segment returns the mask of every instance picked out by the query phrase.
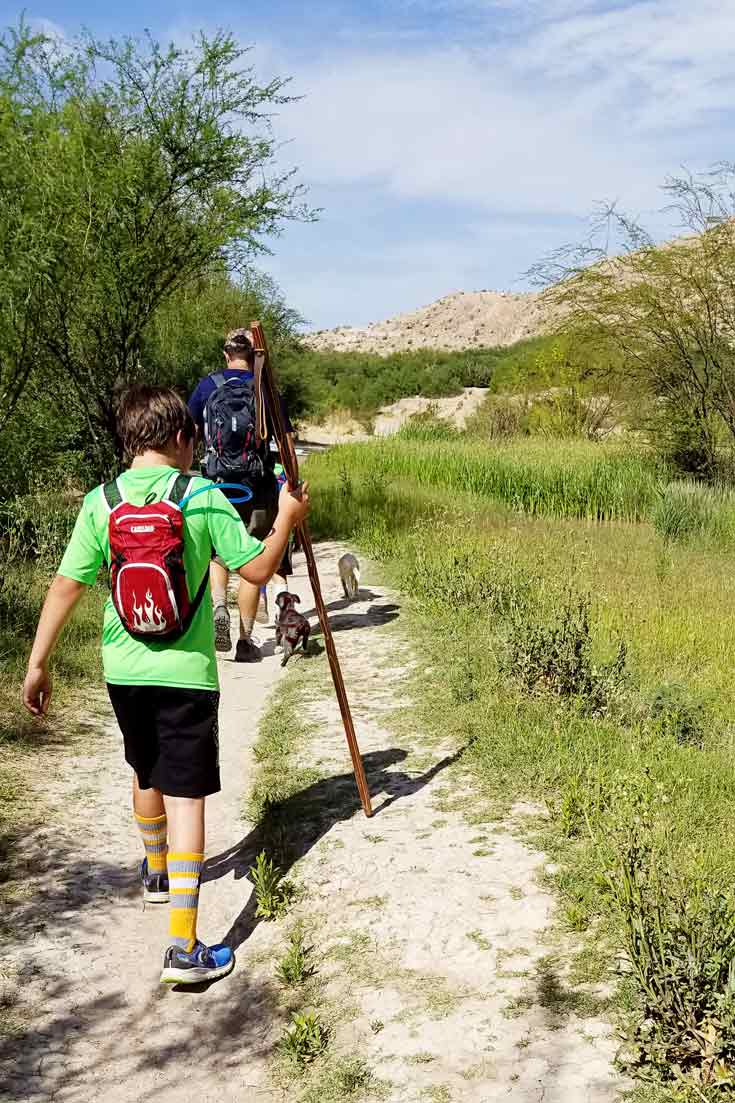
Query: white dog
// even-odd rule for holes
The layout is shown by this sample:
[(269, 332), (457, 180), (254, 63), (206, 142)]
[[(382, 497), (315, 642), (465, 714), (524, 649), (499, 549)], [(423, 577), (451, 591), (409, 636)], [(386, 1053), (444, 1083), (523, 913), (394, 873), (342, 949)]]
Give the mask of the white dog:
[(346, 553), (339, 559), (338, 566), (338, 570), (345, 597), (348, 599), (353, 600), (357, 597), (360, 579), (360, 566), (356, 556), (351, 553)]

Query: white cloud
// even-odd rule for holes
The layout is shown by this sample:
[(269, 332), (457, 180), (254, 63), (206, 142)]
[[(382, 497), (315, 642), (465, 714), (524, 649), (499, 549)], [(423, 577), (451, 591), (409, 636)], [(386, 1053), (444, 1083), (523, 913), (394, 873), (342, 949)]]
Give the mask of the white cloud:
[[(344, 183), (369, 181), (398, 197), (455, 199), (489, 208), (581, 212), (602, 196), (624, 193), (634, 204), (651, 201), (653, 184), (688, 156), (727, 156), (730, 134), (700, 129), (709, 117), (730, 108), (735, 90), (730, 48), (735, 32), (735, 4), (701, 0), (695, 8), (680, 0), (658, 0), (605, 10), (563, 0), (535, 5), (508, 0), (501, 23), (497, 4), (484, 5), (496, 13), (486, 24), (486, 40), (443, 48), (336, 52), (295, 70), (295, 87), (307, 97), (287, 110), (278, 129), (296, 139), (289, 151), (311, 180)], [(516, 10), (545, 12), (525, 37), (509, 40), (501, 35)]]

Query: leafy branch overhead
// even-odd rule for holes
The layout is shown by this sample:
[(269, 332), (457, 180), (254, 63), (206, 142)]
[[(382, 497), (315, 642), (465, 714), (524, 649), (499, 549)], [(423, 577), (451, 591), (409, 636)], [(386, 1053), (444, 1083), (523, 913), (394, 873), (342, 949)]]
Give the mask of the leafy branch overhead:
[(0, 134), (5, 185), (0, 203), (0, 235), (10, 261), (0, 279), (0, 421), (11, 413), (33, 360), (61, 368), (73, 382), (101, 460), (110, 445), (115, 390), (141, 372), (142, 342), (158, 311), (174, 294), (218, 270), (242, 273), (286, 219), (311, 217), (293, 173), (276, 167), (276, 142), (271, 125), (272, 111), (290, 102), (283, 79), (260, 84), (248, 62), (248, 52), (228, 33), (197, 37), (190, 48), (162, 47), (152, 39), (100, 42), (87, 35), (71, 43), (32, 34), (23, 25), (0, 38)]
[(675, 218), (688, 233), (670, 244), (658, 245), (644, 228), (613, 205), (604, 207), (595, 221), (589, 241), (557, 251), (532, 270), (538, 281), (547, 284), (546, 298), (563, 317), (563, 328), (576, 337), (615, 347), (620, 358), (619, 365), (628, 382), (657, 403), (657, 436), (668, 435), (672, 452), (690, 452), (685, 467), (697, 473), (711, 473), (720, 432), (735, 438), (735, 211), (733, 186), (735, 165), (723, 164), (706, 176), (671, 179), (664, 189), (669, 200), (666, 215)]

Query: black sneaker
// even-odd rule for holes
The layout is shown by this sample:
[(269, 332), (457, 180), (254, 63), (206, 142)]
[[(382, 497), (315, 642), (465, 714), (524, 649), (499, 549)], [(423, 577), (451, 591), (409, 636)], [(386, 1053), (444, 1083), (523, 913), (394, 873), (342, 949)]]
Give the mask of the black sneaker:
[(242, 663), (255, 663), (262, 661), (262, 656), (260, 648), (255, 645), (251, 638), (247, 637), (239, 640), (236, 647), (235, 662)]
[(230, 947), (220, 944), (208, 948), (198, 940), (192, 951), (187, 952), (178, 946), (171, 946), (166, 950), (160, 981), (167, 984), (195, 984), (215, 980), (225, 976), (231, 972), (235, 964), (235, 957)]
[(216, 651), (221, 652), (230, 652), (232, 644), (230, 633), (230, 616), (227, 607), (223, 604), (218, 604), (214, 610), (215, 646)]
[(144, 858), (140, 868), (140, 876), (142, 884), (144, 901), (151, 903), (169, 903), (169, 882), (167, 872), (157, 873), (149, 872), (147, 858)]

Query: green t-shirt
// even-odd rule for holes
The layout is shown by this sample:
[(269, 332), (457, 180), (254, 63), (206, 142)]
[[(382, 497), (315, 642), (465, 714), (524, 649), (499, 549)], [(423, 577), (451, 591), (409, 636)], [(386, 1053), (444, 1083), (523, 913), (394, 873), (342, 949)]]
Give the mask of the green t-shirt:
[[(134, 639), (123, 626), (109, 596), (105, 606), (102, 645), (105, 678), (110, 683), (126, 685), (155, 685), (214, 690), (219, 686), (214, 640), (214, 632), (210, 593), (208, 588), (187, 632), (175, 642), (150, 642)], [(195, 595), (209, 567), (212, 546), (230, 570), (236, 570), (261, 553), (265, 545), (249, 535), (236, 510), (221, 491), (213, 487), (209, 493), (199, 495), (184, 507), (184, 562), (190, 598)], [(103, 562), (109, 565), (109, 512), (100, 485), (86, 496), (58, 571), (62, 575), (87, 585), (94, 585)], [(164, 496), (175, 469), (167, 466), (130, 468), (119, 477), (123, 495), (131, 505), (143, 505), (151, 494), (155, 502)], [(190, 492), (212, 484), (196, 476), (193, 480)]]

